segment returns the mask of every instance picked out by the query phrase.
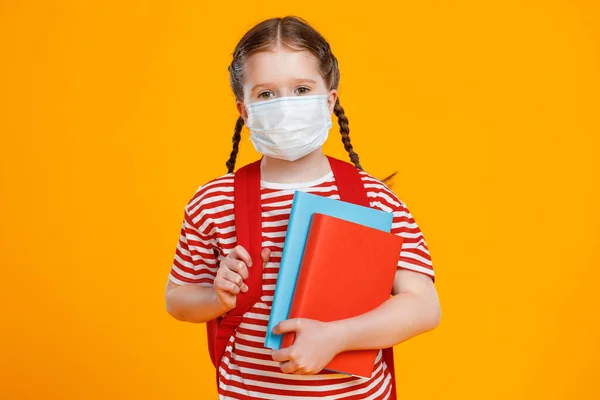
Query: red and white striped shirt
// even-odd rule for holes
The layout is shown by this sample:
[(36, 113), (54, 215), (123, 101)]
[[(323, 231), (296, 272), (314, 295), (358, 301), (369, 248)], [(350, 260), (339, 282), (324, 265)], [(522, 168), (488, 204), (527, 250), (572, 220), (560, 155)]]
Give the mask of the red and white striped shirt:
[[(261, 299), (243, 316), (242, 323), (230, 338), (219, 367), (219, 386), (218, 391), (220, 399), (304, 399), (325, 398), (336, 399), (387, 399), (391, 388), (391, 374), (379, 351), (372, 376), (365, 378), (332, 373), (324, 370), (315, 375), (298, 375), (282, 373), (277, 362), (271, 359), (272, 350), (264, 347), (265, 338), (294, 191), (299, 190), (337, 199), (339, 196), (333, 173), (329, 172), (326, 176), (314, 181), (301, 184), (286, 184), (261, 181), (262, 217), (262, 245), (271, 249), (271, 258), (263, 270), (263, 290)], [(198, 284), (204, 286), (212, 286), (220, 262), (236, 245), (233, 190), (234, 174), (227, 174), (202, 185), (186, 206), (180, 237), (169, 278), (175, 284)], [(364, 171), (359, 171), (368, 195), (370, 206), (394, 214), (391, 232), (405, 238), (397, 267), (413, 270), (434, 277), (430, 255), (424, 237), (405, 204), (384, 184)]]

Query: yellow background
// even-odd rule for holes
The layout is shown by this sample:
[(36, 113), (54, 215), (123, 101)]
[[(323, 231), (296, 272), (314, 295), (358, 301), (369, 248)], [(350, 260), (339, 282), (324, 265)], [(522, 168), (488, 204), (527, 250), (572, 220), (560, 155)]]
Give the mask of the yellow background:
[[(398, 169), (393, 189), (407, 204), (425, 234), (435, 266), (443, 313), (440, 328), (395, 347), (399, 394), (404, 399), (600, 399), (599, 298), (598, 294), (600, 221), (598, 185), (600, 117), (600, 8), (597, 1), (415, 1), (391, 2), (304, 1), (292, 6), (283, 1), (233, 2), (171, 1), (0, 1), (0, 159), (1, 299), (0, 397), (4, 399), (214, 399), (214, 371), (207, 355), (204, 326), (177, 322), (165, 313), (164, 292), (185, 205), (199, 185), (224, 173), (236, 112), (226, 70), (235, 44), (249, 27), (267, 17), (297, 14), (307, 19), (329, 40), (341, 66), (340, 98), (349, 118), (353, 142), (367, 171), (381, 178)], [(334, 156), (345, 157), (335, 124), (325, 150)], [(245, 134), (238, 166), (258, 157)]]

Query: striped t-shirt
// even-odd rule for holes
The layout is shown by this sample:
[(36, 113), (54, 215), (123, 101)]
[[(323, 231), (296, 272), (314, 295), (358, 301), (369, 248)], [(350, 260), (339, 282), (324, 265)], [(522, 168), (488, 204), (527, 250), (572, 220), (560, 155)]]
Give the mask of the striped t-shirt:
[[(313, 375), (298, 375), (282, 373), (278, 362), (271, 360), (271, 350), (264, 347), (265, 338), (294, 191), (299, 190), (339, 200), (338, 192), (333, 173), (329, 173), (316, 181), (299, 184), (277, 183), (261, 181), (262, 232), (262, 246), (271, 249), (271, 258), (263, 270), (262, 297), (243, 317), (240, 326), (230, 338), (219, 367), (219, 384), (218, 391), (220, 399), (308, 399), (319, 398), (342, 399), (388, 399), (391, 388), (391, 371), (383, 360), (381, 350), (377, 356), (372, 377), (365, 378), (332, 373), (325, 370)], [(176, 284), (198, 284), (204, 286), (212, 286), (220, 262), (236, 245), (233, 190), (234, 174), (227, 174), (200, 186), (185, 208), (184, 220), (169, 279)], [(399, 267), (434, 276), (431, 260), (423, 235), (406, 206), (387, 186), (364, 171), (359, 172), (372, 207), (395, 214), (391, 232), (405, 238), (398, 262)]]

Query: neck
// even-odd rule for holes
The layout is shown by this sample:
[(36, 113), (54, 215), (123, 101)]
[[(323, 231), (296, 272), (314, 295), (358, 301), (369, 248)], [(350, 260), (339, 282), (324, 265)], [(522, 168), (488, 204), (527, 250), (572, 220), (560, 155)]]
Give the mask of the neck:
[(292, 162), (271, 157), (264, 156), (261, 165), (261, 179), (271, 182), (282, 183), (299, 183), (306, 182), (318, 179), (331, 171), (328, 159), (322, 151), (322, 148), (320, 148), (297, 160)]

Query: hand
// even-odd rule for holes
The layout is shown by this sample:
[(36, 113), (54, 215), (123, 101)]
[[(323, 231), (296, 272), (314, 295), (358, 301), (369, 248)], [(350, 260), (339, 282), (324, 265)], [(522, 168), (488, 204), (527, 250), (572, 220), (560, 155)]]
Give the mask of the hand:
[(289, 347), (272, 351), (272, 359), (279, 362), (281, 371), (285, 373), (290, 373), (298, 375), (311, 374), (318, 374), (342, 349), (342, 343), (341, 336), (334, 329), (332, 323), (315, 320), (302, 318), (296, 318), (282, 321), (273, 328), (273, 333), (280, 334), (287, 332), (295, 332), (295, 342)]
[[(248, 292), (248, 287), (243, 281), (249, 277), (248, 267), (251, 267), (252, 263), (251, 257), (247, 250), (242, 246), (238, 245), (220, 263), (214, 282), (214, 288), (218, 299), (223, 306), (226, 313), (236, 307), (237, 295), (241, 292)], [(261, 259), (266, 263), (270, 257), (270, 249), (264, 248), (261, 252)]]

